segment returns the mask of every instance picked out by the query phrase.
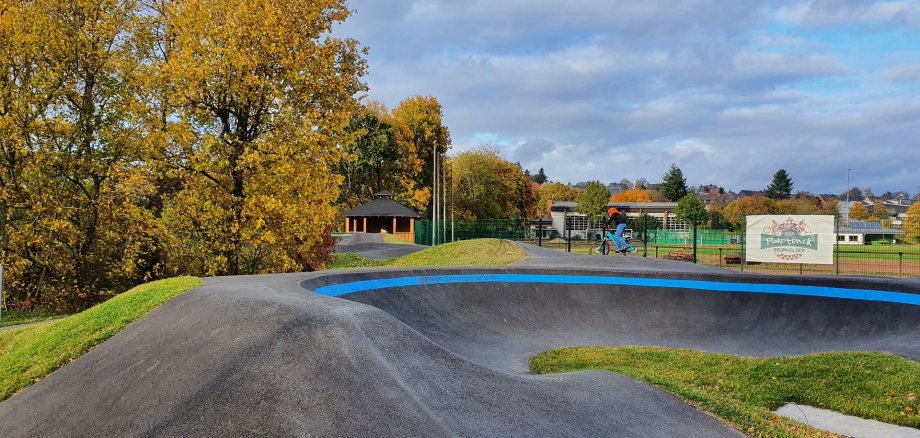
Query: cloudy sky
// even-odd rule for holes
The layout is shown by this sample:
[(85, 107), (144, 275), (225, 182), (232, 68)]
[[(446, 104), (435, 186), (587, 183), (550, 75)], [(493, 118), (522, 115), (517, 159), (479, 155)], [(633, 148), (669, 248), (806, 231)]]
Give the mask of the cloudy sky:
[(845, 192), (848, 167), (852, 186), (870, 187), (877, 193), (903, 190), (914, 194), (920, 185), (920, 1), (798, 0), (617, 0), (348, 0), (355, 13), (336, 33), (353, 37), (369, 48), (369, 98), (392, 107), (411, 95), (434, 95), (440, 100), (453, 142), (452, 153), (488, 145), (533, 172), (542, 167), (552, 180), (572, 183), (594, 179), (606, 182), (643, 177), (656, 183), (673, 162), (682, 169), (690, 184), (718, 184), (730, 190), (765, 188), (779, 168), (785, 168), (795, 180), (795, 189), (823, 193)]

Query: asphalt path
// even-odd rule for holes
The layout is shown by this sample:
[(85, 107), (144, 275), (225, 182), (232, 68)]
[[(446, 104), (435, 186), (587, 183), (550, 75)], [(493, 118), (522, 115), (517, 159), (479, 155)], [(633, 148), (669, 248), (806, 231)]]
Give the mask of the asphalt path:
[(352, 235), (343, 237), (336, 245), (336, 253), (356, 253), (368, 259), (375, 259), (401, 256), (422, 250), (429, 247), (420, 245), (410, 244), (386, 244), (380, 234), (366, 233), (353, 233)]
[[(791, 354), (835, 350), (879, 350), (920, 359), (920, 305), (866, 300), (870, 297), (908, 301), (920, 294), (920, 284), (892, 280), (757, 276), (719, 272), (679, 262), (637, 258), (555, 255), (531, 249), (535, 255), (518, 266), (494, 268), (344, 270), (332, 272), (208, 278), (205, 285), (178, 296), (96, 348), (25, 391), (0, 404), (0, 436), (708, 436), (742, 436), (711, 417), (646, 384), (613, 373), (597, 371), (545, 376), (529, 375), (525, 364), (532, 354), (562, 345), (661, 345), (757, 355)], [(829, 297), (852, 292), (858, 299)]]

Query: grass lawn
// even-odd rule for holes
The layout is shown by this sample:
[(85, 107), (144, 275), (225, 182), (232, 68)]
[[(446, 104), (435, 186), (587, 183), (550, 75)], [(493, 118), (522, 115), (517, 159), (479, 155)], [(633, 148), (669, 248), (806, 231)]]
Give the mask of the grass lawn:
[(38, 310), (31, 312), (16, 310), (3, 310), (2, 315), (2, 319), (0, 319), (0, 328), (16, 325), (33, 323), (63, 317), (62, 315), (48, 314)]
[(382, 237), (385, 243), (391, 244), (408, 245), (412, 245), (413, 243), (401, 238), (400, 238), (388, 233), (382, 233)]
[(654, 347), (565, 347), (545, 352), (531, 359), (530, 366), (532, 373), (541, 374), (601, 369), (624, 374), (657, 386), (723, 419), (740, 430), (754, 436), (798, 437), (834, 436), (775, 415), (772, 411), (785, 403), (793, 402), (833, 410), (846, 414), (920, 429), (920, 363), (890, 354), (859, 352), (841, 352), (774, 358), (756, 358)]
[(336, 254), (334, 263), (328, 269), (393, 266), (404, 267), (447, 266), (500, 266), (509, 265), (527, 257), (526, 252), (517, 245), (511, 242), (499, 239), (474, 239), (444, 244), (423, 250), (397, 258), (373, 259), (367, 259), (355, 253), (348, 253)]
[(194, 277), (179, 277), (140, 285), (107, 301), (82, 312), (45, 324), (0, 332), (0, 402), (43, 378), (55, 370), (70, 362), (117, 333), (126, 326), (175, 296), (204, 282)]

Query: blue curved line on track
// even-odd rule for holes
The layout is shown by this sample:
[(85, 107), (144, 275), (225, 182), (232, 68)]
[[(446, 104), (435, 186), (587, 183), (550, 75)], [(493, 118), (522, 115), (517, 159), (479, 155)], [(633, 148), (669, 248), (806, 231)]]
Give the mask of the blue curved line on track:
[(920, 306), (920, 294), (862, 289), (855, 289), (814, 286), (707, 281), (699, 280), (687, 280), (606, 276), (555, 275), (546, 274), (467, 274), (400, 277), (358, 281), (325, 286), (313, 290), (317, 294), (334, 297), (347, 294), (381, 289), (446, 284), (477, 283), (529, 283), (552, 284), (607, 285), (688, 289), (715, 292), (744, 293), (759, 293), (887, 302)]

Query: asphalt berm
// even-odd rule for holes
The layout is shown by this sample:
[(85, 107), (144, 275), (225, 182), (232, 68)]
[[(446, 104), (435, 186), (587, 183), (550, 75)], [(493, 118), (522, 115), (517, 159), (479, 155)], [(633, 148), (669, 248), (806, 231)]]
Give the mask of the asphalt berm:
[(179, 296), (96, 348), (22, 393), (0, 404), (0, 436), (567, 436), (742, 436), (738, 432), (653, 387), (611, 372), (590, 372), (543, 376), (528, 375), (526, 365), (530, 355), (561, 345), (659, 345), (762, 356), (837, 350), (878, 350), (920, 360), (920, 284), (893, 280), (739, 275), (677, 262), (626, 257), (558, 257), (533, 250), (533, 257), (511, 268), (383, 269), (205, 279), (207, 284)]

